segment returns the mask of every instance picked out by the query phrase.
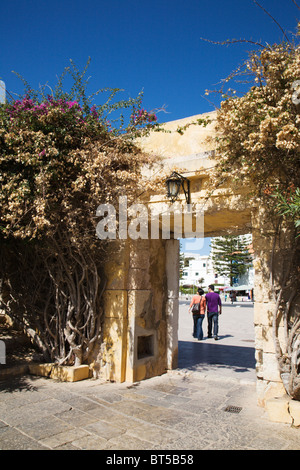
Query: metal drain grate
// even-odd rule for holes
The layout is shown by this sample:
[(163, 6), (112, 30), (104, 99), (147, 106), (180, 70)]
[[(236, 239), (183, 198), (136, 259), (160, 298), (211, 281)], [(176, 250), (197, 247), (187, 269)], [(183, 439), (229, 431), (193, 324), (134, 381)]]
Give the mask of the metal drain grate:
[(234, 406), (227, 406), (224, 410), (224, 411), (232, 413), (239, 413), (242, 409), (242, 407)]

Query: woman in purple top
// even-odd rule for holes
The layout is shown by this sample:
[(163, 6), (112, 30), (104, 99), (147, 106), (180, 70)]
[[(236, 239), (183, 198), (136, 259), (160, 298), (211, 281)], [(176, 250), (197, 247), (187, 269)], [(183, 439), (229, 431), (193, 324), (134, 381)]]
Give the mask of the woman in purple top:
[(208, 288), (208, 294), (206, 294), (207, 313), (208, 321), (208, 338), (212, 338), (212, 325), (213, 327), (213, 331), (214, 339), (218, 341), (218, 317), (222, 312), (222, 308), (221, 299), (218, 293), (214, 293), (214, 285), (210, 285)]

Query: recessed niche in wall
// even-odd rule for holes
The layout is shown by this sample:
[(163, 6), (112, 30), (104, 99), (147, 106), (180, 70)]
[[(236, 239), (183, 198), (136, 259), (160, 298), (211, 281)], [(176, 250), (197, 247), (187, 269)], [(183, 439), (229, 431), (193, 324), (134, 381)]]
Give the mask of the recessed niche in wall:
[(138, 336), (137, 349), (137, 360), (149, 357), (154, 355), (154, 335), (147, 335), (143, 336)]

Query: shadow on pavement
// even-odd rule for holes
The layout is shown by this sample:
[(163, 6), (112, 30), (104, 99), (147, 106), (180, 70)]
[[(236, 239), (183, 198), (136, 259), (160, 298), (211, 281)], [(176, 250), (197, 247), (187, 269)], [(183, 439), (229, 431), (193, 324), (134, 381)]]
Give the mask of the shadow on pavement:
[(3, 392), (8, 393), (12, 393), (17, 390), (20, 391), (34, 391), (38, 390), (32, 383), (32, 381), (36, 379), (36, 381), (39, 377), (30, 376), (30, 380), (28, 380), (28, 376), (24, 375), (19, 375), (17, 376), (11, 377), (3, 379), (0, 380), (0, 395), (2, 391)]
[[(236, 372), (247, 372), (250, 370), (255, 370), (255, 348), (227, 345), (223, 345), (218, 342), (212, 343), (204, 340), (202, 341), (178, 341), (178, 350), (179, 354), (178, 367), (191, 370), (208, 371), (214, 369), (230, 369)], [(223, 338), (220, 335), (220, 340)]]

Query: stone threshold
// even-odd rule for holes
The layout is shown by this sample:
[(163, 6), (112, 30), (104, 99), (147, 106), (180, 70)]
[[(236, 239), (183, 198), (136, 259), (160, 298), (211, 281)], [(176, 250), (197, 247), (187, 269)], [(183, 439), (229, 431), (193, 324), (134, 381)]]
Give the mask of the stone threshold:
[(265, 407), (267, 411), (270, 421), (290, 424), (296, 427), (300, 427), (300, 401), (294, 400), (287, 395), (285, 395), (280, 397), (276, 397), (266, 400), (266, 404)]

